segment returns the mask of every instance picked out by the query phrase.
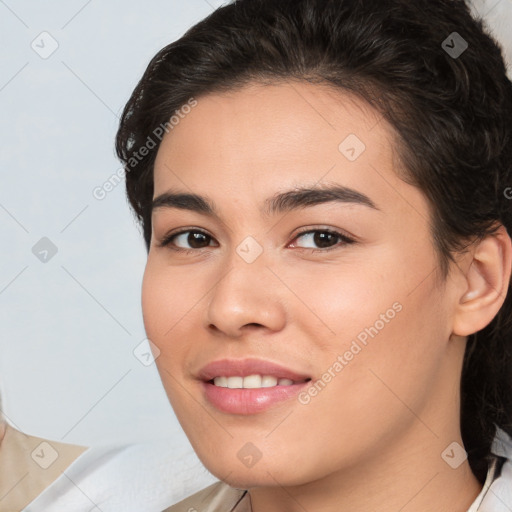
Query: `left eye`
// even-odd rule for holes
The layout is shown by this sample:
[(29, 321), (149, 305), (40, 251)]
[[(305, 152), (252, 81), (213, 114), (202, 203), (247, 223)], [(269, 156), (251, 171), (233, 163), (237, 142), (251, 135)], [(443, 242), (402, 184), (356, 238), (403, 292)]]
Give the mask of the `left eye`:
[(324, 230), (316, 229), (314, 230), (304, 231), (297, 236), (296, 239), (301, 238), (309, 239), (312, 242), (321, 248), (324, 248), (324, 250), (328, 250), (336, 247), (337, 244), (332, 245), (331, 241), (338, 239), (342, 241), (341, 245), (346, 245), (351, 244), (355, 242), (355, 240), (343, 234), (336, 231), (323, 229)]
[[(173, 250), (190, 252), (208, 247), (213, 238), (205, 232), (198, 230), (187, 230), (169, 235), (158, 245), (161, 247), (168, 246)], [(348, 245), (356, 242), (355, 240), (342, 233), (333, 230), (321, 229), (313, 229), (315, 230), (304, 231), (298, 234), (293, 240), (297, 240), (301, 238), (306, 239), (316, 244), (318, 249), (324, 252), (339, 245)], [(179, 247), (180, 243), (189, 244), (189, 247)], [(303, 249), (316, 249), (309, 247), (297, 246)], [(335, 243), (337, 238), (341, 243)]]

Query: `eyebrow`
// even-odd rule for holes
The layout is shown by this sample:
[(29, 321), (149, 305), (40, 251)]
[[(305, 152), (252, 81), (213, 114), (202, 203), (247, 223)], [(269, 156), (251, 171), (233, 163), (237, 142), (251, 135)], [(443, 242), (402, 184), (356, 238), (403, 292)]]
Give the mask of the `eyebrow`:
[[(332, 202), (361, 205), (376, 210), (381, 211), (369, 197), (353, 189), (339, 185), (309, 187), (301, 186), (284, 192), (280, 192), (266, 199), (261, 210), (262, 215), (269, 216), (309, 207), (325, 203)], [(151, 208), (152, 212), (157, 209), (164, 208), (176, 208), (195, 212), (220, 219), (220, 214), (214, 202), (209, 198), (197, 194), (180, 192), (169, 190), (153, 199)]]

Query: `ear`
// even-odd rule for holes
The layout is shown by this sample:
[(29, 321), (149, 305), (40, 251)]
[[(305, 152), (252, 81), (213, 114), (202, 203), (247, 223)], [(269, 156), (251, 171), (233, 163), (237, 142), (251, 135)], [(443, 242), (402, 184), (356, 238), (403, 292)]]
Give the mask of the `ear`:
[(465, 263), (466, 272), (462, 282), (461, 291), (457, 297), (458, 301), (455, 307), (453, 322), (453, 334), (461, 336), (468, 336), (486, 327), (498, 313), (504, 302), (508, 291), (512, 269), (512, 241), (505, 227), (501, 223), (499, 229), (493, 234), (487, 236), (474, 246), (467, 255), (468, 259)]

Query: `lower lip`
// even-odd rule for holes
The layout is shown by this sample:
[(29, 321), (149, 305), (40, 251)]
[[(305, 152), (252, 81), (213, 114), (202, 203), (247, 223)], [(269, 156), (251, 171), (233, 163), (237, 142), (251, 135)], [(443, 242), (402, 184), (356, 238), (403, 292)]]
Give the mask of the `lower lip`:
[(295, 397), (311, 382), (306, 382), (283, 386), (276, 386), (264, 388), (248, 389), (233, 389), (217, 386), (209, 382), (202, 382), (205, 395), (208, 401), (219, 410), (226, 413), (242, 415), (248, 415), (262, 412), (277, 404)]

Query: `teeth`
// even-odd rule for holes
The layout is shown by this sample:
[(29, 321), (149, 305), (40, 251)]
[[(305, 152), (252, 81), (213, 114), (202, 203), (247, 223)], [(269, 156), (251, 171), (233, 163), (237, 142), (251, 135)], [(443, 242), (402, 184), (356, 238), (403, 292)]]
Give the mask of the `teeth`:
[(279, 385), (284, 386), (293, 385), (293, 381), (285, 378), (277, 379), (276, 377), (268, 375), (259, 375), (255, 374), (244, 377), (238, 376), (232, 376), (228, 377), (224, 376), (215, 377), (213, 380), (215, 386), (233, 389), (250, 389), (272, 387)]
[(227, 387), (231, 389), (243, 388), (243, 377), (237, 376), (227, 377)]
[(261, 387), (272, 387), (277, 385), (278, 384), (278, 380), (276, 377), (272, 376), (263, 376), (262, 379), (262, 383)]
[(214, 379), (214, 383), (216, 386), (223, 387), (228, 387), (227, 380), (227, 378), (225, 377), (217, 377)]
[(259, 375), (251, 375), (244, 378), (243, 379), (243, 388), (258, 388), (262, 387), (262, 377)]

